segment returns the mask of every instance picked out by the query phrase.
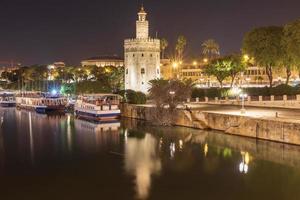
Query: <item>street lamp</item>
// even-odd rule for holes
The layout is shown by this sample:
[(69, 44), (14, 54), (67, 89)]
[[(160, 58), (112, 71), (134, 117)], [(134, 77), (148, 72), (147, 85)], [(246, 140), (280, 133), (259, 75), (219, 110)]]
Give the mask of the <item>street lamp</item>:
[(175, 95), (175, 91), (170, 91), (169, 94), (171, 95), (172, 103), (173, 105), (173, 100)]
[(248, 96), (247, 94), (241, 93), (240, 96), (242, 99), (242, 105), (241, 114), (245, 114), (246, 113), (245, 104), (245, 98), (249, 97)]
[(197, 65), (197, 61), (193, 61), (193, 66), (196, 66)]

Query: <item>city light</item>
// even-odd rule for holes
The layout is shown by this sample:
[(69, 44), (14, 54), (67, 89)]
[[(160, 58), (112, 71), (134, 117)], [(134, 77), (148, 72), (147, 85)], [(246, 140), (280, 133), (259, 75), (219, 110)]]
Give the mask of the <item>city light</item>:
[(197, 65), (197, 61), (193, 61), (193, 65), (196, 66)]
[(204, 58), (203, 61), (204, 63), (208, 63), (208, 59), (206, 58)]
[(173, 68), (177, 68), (178, 67), (178, 63), (176, 62), (175, 62), (172, 64)]
[(243, 57), (244, 61), (247, 62), (251, 59), (250, 58), (248, 54), (245, 54)]
[(52, 95), (57, 95), (57, 90), (55, 89), (54, 88), (51, 92)]

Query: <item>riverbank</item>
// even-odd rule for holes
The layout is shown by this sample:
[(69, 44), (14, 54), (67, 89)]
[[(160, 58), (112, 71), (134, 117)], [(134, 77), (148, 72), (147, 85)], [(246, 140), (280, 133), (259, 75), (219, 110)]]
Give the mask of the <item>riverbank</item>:
[[(285, 143), (291, 144), (300, 145), (300, 120), (297, 120), (289, 118), (280, 118), (275, 116), (274, 114), (270, 115), (263, 115), (258, 112), (250, 111), (245, 114), (241, 114), (239, 110), (233, 111), (216, 110), (212, 111), (206, 110), (199, 108), (195, 108), (190, 110), (180, 109), (175, 110), (170, 119), (171, 124), (177, 126), (181, 126), (199, 129), (210, 129), (222, 131), (228, 134), (236, 135)], [(122, 107), (122, 116), (125, 117), (148, 121), (154, 121), (156, 114), (156, 108), (140, 105), (134, 105), (124, 104)]]

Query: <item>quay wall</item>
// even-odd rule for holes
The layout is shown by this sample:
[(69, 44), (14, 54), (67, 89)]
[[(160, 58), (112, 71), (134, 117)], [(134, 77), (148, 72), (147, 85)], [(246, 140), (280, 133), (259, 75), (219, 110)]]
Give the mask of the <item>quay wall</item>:
[[(213, 112), (201, 111), (200, 109), (192, 110), (177, 109), (170, 115), (162, 113), (160, 117), (169, 116), (169, 120), (171, 125), (181, 126), (199, 129), (210, 129), (222, 131), (229, 134), (261, 139), (285, 143), (300, 145), (300, 122), (274, 118), (269, 119), (265, 118), (228, 114)], [(156, 108), (152, 107), (124, 104), (121, 108), (123, 117), (138, 119), (152, 122), (156, 120)], [(167, 113), (167, 110), (163, 111)]]

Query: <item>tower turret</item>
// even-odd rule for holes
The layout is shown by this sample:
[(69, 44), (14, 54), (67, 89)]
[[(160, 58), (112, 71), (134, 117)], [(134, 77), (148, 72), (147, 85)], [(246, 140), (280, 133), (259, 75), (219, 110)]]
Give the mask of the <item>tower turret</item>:
[(138, 20), (136, 22), (136, 38), (140, 39), (143, 38), (148, 38), (149, 36), (149, 23), (146, 19), (147, 13), (145, 11), (144, 7), (142, 6), (140, 11), (138, 13)]

